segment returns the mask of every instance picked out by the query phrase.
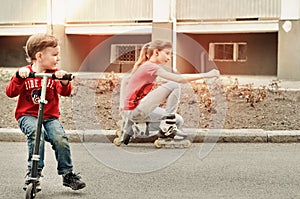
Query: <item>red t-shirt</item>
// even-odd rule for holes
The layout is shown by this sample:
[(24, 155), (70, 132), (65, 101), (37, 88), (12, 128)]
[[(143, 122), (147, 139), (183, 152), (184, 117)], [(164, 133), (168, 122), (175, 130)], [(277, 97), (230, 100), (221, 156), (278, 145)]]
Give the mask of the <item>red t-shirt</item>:
[[(6, 93), (8, 97), (15, 97), (20, 96), (18, 97), (17, 106), (15, 112), (15, 117), (17, 120), (22, 116), (33, 116), (37, 117), (39, 108), (39, 101), (41, 93), (41, 86), (42, 78), (17, 78), (15, 74), (9, 83), (6, 88)], [(45, 104), (44, 109), (44, 119), (51, 118), (59, 118), (59, 95), (66, 96), (70, 96), (72, 89), (72, 84), (70, 83), (66, 86), (62, 85), (59, 80), (55, 80), (49, 77), (47, 81), (46, 96), (47, 104)], [(25, 66), (30, 69), (31, 72), (33, 72), (31, 65)], [(51, 71), (46, 72), (53, 73), (58, 69)]]
[(154, 81), (155, 81), (157, 77), (156, 72), (159, 68), (159, 66), (148, 61), (141, 65), (134, 73), (131, 77), (126, 87), (125, 92), (125, 97), (124, 110), (132, 110), (136, 108), (139, 104), (141, 99), (143, 98), (150, 92), (154, 85)]

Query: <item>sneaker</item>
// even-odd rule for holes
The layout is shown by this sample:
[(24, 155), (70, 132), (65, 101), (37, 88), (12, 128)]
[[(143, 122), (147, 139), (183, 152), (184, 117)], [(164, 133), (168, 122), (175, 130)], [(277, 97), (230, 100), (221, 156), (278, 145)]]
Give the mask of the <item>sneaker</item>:
[(81, 178), (79, 175), (72, 172), (64, 175), (63, 176), (63, 185), (67, 187), (69, 187), (74, 190), (78, 190), (83, 188), (87, 185), (82, 181), (80, 180)]
[[(25, 178), (25, 182), (23, 188), (23, 189), (25, 192), (27, 188), (31, 181), (31, 171), (27, 171)], [(36, 192), (40, 192), (42, 190), (41, 185), (40, 178), (43, 177), (41, 173), (41, 171), (39, 171), (38, 174), (36, 186)]]

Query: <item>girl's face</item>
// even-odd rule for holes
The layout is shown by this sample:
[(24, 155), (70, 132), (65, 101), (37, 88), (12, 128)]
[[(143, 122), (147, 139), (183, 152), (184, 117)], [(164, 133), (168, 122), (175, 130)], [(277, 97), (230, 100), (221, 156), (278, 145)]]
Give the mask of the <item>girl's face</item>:
[(60, 56), (59, 55), (60, 51), (60, 47), (58, 46), (56, 47), (48, 47), (42, 51), (41, 52), (39, 59), (38, 58), (39, 66), (42, 67), (44, 69), (54, 69), (56, 65), (57, 65), (60, 60)]
[(156, 58), (156, 63), (160, 65), (164, 65), (171, 60), (172, 50), (171, 48), (167, 48), (156, 52), (155, 54)]

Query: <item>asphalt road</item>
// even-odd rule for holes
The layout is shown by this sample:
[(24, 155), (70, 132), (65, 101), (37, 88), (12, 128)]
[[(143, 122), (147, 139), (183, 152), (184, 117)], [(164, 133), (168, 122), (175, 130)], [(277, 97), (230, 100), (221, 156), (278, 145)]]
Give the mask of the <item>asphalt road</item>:
[[(203, 144), (193, 144), (189, 150), (176, 149), (158, 150), (149, 144), (132, 144), (126, 147), (116, 148), (112, 144), (96, 143), (79, 144), (72, 143), (71, 147), (75, 169), (75, 172), (80, 172), (83, 180), (87, 183), (87, 187), (77, 192), (62, 186), (62, 178), (56, 174), (56, 162), (51, 148), (48, 143), (46, 150), (46, 166), (44, 170), (44, 177), (42, 183), (42, 190), (36, 198), (52, 199), (79, 198), (103, 199), (116, 198), (173, 198), (203, 198), (207, 199), (214, 198), (242, 199), (249, 198), (268, 198), (277, 199), (300, 198), (300, 144), (293, 143), (287, 144), (274, 144), (266, 143), (260, 144), (246, 143), (238, 144), (228, 143), (215, 145), (207, 155), (203, 157)], [(0, 198), (13, 199), (25, 197), (25, 193), (22, 189), (26, 166), (26, 157), (27, 151), (25, 142), (0, 142), (1, 159), (0, 168), (1, 183), (0, 190)]]

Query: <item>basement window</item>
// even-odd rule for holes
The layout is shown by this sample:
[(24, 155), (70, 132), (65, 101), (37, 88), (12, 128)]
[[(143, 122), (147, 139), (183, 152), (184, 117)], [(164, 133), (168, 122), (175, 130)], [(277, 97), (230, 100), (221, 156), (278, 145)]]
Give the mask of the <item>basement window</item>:
[(142, 48), (143, 44), (113, 44), (112, 43), (111, 48), (110, 62), (116, 64), (132, 64), (136, 62), (139, 56), (141, 48)]
[(245, 42), (216, 42), (218, 43), (213, 42), (211, 43), (209, 43), (209, 57), (210, 61), (230, 62), (246, 62), (247, 60), (247, 54), (246, 56), (247, 50), (247, 43)]

